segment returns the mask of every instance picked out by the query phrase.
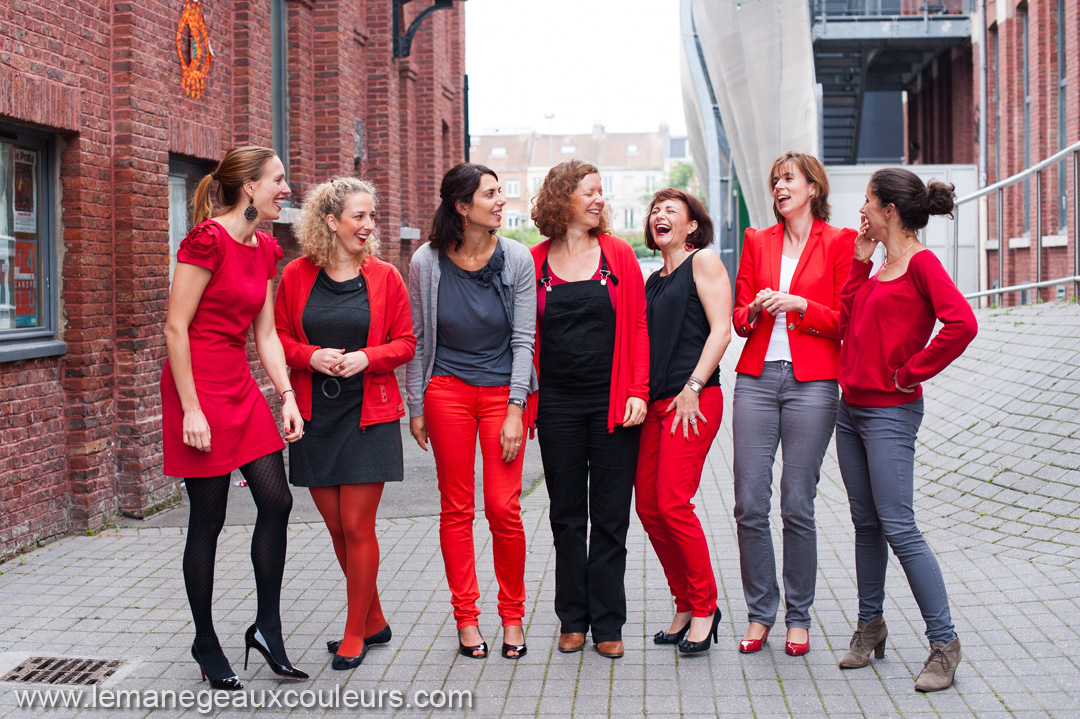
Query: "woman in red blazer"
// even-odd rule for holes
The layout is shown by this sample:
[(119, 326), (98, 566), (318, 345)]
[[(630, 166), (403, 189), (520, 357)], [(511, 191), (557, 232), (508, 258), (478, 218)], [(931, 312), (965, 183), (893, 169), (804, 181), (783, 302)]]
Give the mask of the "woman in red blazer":
[(828, 181), (823, 166), (813, 155), (789, 151), (775, 160), (770, 175), (777, 224), (764, 230), (747, 229), (736, 284), (733, 317), (734, 331), (747, 339), (738, 363), (733, 408), (735, 516), (737, 522), (742, 578), (749, 623), (738, 649), (745, 653), (760, 651), (777, 616), (779, 593), (769, 521), (773, 464), (778, 445), (783, 445), (783, 471), (780, 482), (787, 634), (785, 652), (796, 657), (809, 651), (810, 608), (813, 603), (817, 562), (814, 502), (821, 463), (835, 424), (838, 397), (837, 366), (840, 348), (838, 325), (841, 288), (848, 275), (856, 231), (829, 226)]
[(346, 577), (348, 611), (342, 640), (327, 642), (334, 669), (347, 670), (360, 665), (370, 645), (388, 643), (392, 632), (382, 612), (376, 585), (380, 557), (374, 522), (384, 482), (403, 480), (403, 458), (399, 422), (405, 410), (393, 369), (413, 358), (415, 346), (407, 289), (395, 267), (374, 257), (379, 247), (374, 221), (375, 189), (369, 183), (353, 178), (339, 178), (319, 184), (307, 192), (297, 235), (305, 255), (285, 267), (276, 300), (275, 317), (299, 408), (305, 420), (305, 434), (290, 450), (290, 481), (295, 485), (308, 487), (331, 535), (337, 559)]

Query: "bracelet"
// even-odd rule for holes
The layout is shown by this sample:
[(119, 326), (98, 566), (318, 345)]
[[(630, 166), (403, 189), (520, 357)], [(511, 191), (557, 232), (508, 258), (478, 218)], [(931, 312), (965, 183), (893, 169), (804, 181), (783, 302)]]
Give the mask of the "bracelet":
[(284, 402), (284, 398), (285, 394), (290, 392), (293, 393), (294, 398), (295, 400), (296, 394), (295, 390), (291, 389), (287, 389), (279, 394), (280, 399)]
[(704, 382), (703, 382), (695, 377), (691, 376), (685, 384), (688, 387), (695, 393), (700, 395), (704, 387)]

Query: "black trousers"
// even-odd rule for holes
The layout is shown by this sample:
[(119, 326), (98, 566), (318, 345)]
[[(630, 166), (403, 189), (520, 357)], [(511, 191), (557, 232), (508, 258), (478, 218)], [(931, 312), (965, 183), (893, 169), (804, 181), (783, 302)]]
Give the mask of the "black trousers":
[(555, 611), (560, 620), (562, 633), (592, 631), (593, 642), (620, 640), (626, 618), (625, 573), (627, 536), (641, 427), (607, 429), (608, 395), (593, 398), (555, 394), (541, 389), (537, 416), (538, 437), (550, 500), (550, 519), (556, 555)]

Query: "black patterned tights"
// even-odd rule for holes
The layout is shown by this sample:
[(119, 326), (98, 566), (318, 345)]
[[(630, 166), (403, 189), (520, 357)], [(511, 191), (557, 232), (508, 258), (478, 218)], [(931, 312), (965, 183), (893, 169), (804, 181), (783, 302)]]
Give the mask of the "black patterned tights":
[[(292, 498), (285, 472), (281, 451), (272, 453), (241, 466), (240, 470), (247, 482), (258, 510), (251, 547), (257, 594), (256, 623), (274, 658), (285, 665), (290, 665), (283, 646), (280, 617), (280, 595), (286, 552), (288, 518), (292, 507)], [(213, 626), (212, 598), (217, 540), (224, 523), (230, 482), (229, 475), (214, 477), (187, 478), (185, 482), (190, 502), (190, 515), (183, 564), (185, 584), (196, 630), (195, 646), (203, 668), (209, 678), (220, 679), (234, 675), (221, 648)]]

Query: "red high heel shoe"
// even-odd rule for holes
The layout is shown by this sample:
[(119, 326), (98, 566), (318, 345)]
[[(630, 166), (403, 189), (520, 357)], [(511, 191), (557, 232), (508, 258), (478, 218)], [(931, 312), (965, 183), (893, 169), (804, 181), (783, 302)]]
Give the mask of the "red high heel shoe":
[(739, 646), (740, 653), (755, 653), (761, 651), (766, 642), (772, 627), (766, 627), (764, 635), (757, 639), (744, 639), (740, 641)]
[(788, 641), (785, 644), (785, 652), (791, 656), (801, 656), (807, 654), (810, 650), (809, 633), (805, 643), (799, 643)]

